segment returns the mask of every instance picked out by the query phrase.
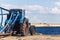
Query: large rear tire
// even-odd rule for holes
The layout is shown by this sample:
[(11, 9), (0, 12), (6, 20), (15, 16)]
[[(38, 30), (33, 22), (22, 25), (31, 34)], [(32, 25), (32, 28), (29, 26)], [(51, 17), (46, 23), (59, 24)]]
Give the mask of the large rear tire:
[(29, 29), (28, 24), (28, 20), (26, 19), (24, 19), (23, 27), (22, 31), (23, 29), (23, 35), (28, 35)]

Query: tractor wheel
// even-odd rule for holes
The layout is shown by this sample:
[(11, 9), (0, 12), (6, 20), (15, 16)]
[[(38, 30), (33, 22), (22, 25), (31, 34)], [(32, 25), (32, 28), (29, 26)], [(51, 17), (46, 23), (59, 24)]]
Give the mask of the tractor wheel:
[(20, 32), (21, 36), (25, 36), (24, 33), (24, 29), (23, 24), (20, 24)]
[(28, 35), (28, 29), (29, 31), (28, 27), (28, 23), (26, 22), (24, 22), (24, 27), (23, 25), (24, 29), (24, 35)]
[(29, 30), (31, 35), (34, 35), (35, 33), (35, 26), (31, 25), (33, 26), (30, 26)]
[(28, 23), (27, 19), (25, 19), (23, 24), (23, 28), (22, 31), (23, 29), (22, 33), (24, 34), (21, 35), (28, 35), (28, 29), (29, 31), (28, 27)]

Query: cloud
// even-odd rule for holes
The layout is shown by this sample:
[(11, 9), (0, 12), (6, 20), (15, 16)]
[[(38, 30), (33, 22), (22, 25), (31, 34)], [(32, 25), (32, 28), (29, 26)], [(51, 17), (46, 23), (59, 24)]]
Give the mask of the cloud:
[(56, 14), (60, 14), (60, 8), (55, 6), (56, 7), (51, 8), (38, 5), (26, 5), (21, 7), (26, 10), (26, 13), (40, 13), (41, 15), (41, 13), (45, 14), (49, 13)]
[(60, 8), (56, 7), (50, 9), (50, 13), (56, 14), (60, 14)]
[(25, 5), (21, 6), (8, 4), (0, 4), (0, 6), (8, 9), (13, 9), (14, 8), (21, 9), (25, 9), (26, 11), (26, 13), (45, 13), (43, 14), (47, 13), (60, 14), (60, 8), (58, 7), (56, 7), (59, 5), (60, 5), (60, 2), (55, 2), (55, 5), (58, 5), (55, 7), (51, 8), (42, 6), (40, 5)]
[(1, 7), (8, 9), (16, 8), (20, 8), (20, 7), (16, 5), (6, 4), (0, 4), (0, 8)]
[(54, 7), (49, 9), (51, 11), (48, 13), (59, 14), (60, 14), (60, 2), (55, 2), (54, 4), (55, 6)]
[(27, 13), (37, 12), (42, 13), (48, 13), (49, 12), (49, 8), (47, 7), (42, 6), (38, 5), (24, 5), (26, 6), (22, 6), (22, 8), (27, 10)]
[(47, 7), (42, 6), (38, 5), (25, 5), (21, 6), (8, 4), (0, 4), (0, 8), (1, 7), (9, 9), (17, 8), (20, 9), (25, 9), (26, 11), (26, 13), (38, 12), (41, 13), (48, 13), (49, 12), (49, 8)]
[(56, 2), (54, 3), (56, 6), (60, 6), (60, 2)]

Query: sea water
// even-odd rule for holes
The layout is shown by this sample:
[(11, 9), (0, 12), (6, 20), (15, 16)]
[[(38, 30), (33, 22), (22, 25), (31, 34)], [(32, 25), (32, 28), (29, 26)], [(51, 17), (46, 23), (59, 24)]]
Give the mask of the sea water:
[(36, 27), (36, 32), (39, 33), (47, 35), (60, 35), (60, 27)]

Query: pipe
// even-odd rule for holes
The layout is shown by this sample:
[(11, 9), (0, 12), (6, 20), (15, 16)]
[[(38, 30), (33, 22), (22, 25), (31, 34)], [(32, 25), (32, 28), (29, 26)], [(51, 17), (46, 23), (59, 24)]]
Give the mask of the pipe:
[[(2, 27), (3, 19), (3, 15), (1, 17), (1, 25)], [(3, 14), (2, 10), (1, 8), (1, 14)]]
[[(6, 25), (0, 32), (1, 33), (5, 30), (11, 20), (12, 16), (11, 14), (11, 16), (8, 23)], [(13, 25), (17, 19), (19, 15), (19, 12), (12, 24)]]
[(0, 7), (2, 9), (6, 11), (8, 11), (10, 10)]
[(13, 13), (12, 13), (10, 18), (7, 24), (6, 25), (0, 32), (1, 33), (4, 31), (9, 24), (9, 23), (11, 20)]

